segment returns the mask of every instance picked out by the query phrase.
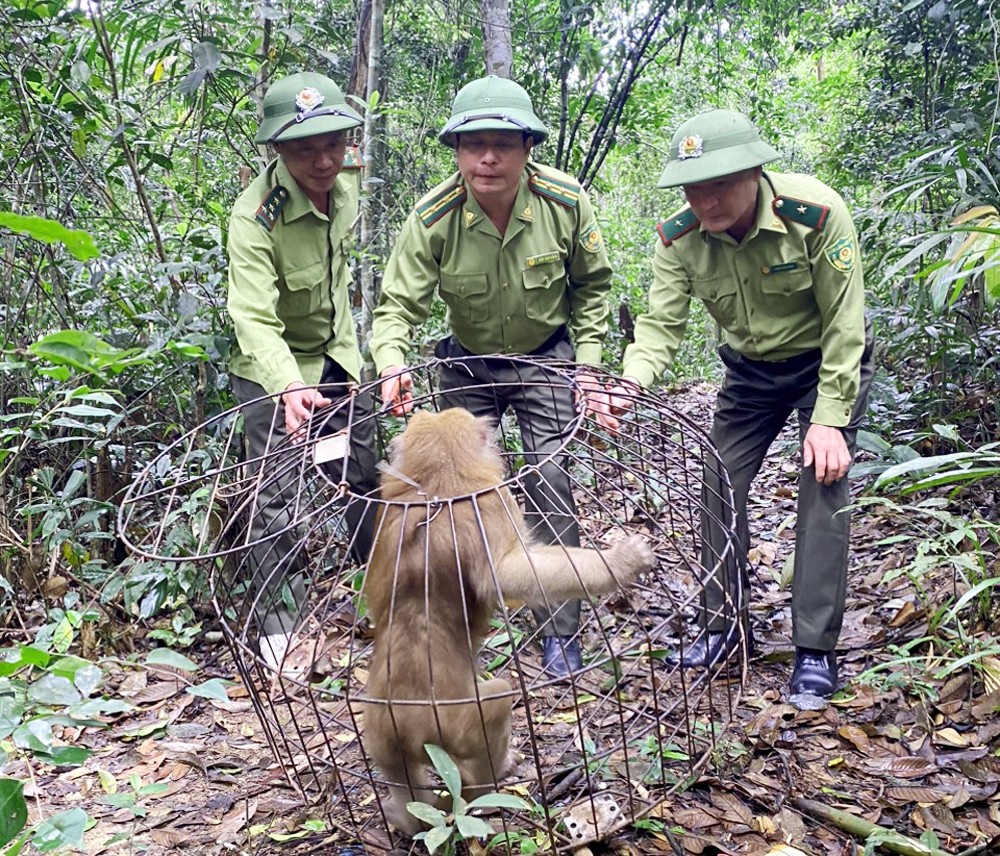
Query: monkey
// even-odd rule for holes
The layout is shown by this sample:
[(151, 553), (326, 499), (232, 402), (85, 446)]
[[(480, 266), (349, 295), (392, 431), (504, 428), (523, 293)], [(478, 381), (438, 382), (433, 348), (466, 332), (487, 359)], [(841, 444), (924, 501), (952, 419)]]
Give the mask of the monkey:
[(636, 534), (605, 550), (533, 544), (520, 509), (504, 482), (505, 466), (488, 419), (456, 407), (438, 413), (416, 412), (403, 432), (389, 443), (389, 464), (381, 468), (382, 507), (363, 589), (375, 636), (363, 709), (363, 746), (391, 786), (386, 819), (411, 836), (422, 826), (405, 808), (408, 798), (435, 805), (424, 743), (439, 744), (458, 765), (467, 801), (491, 789), (515, 767), (510, 745), (513, 691), (506, 679), (478, 680), (477, 655), (500, 599), (543, 605), (609, 592), (627, 584), (656, 563), (655, 554), (645, 538)]

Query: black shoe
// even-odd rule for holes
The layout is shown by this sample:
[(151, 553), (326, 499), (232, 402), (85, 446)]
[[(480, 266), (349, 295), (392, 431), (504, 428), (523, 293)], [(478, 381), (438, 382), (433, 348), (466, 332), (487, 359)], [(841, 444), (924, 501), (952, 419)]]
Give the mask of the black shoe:
[(543, 645), (542, 665), (543, 671), (551, 677), (562, 678), (568, 677), (571, 673), (580, 671), (583, 667), (579, 640), (566, 636), (545, 636), (542, 641)]
[[(679, 659), (679, 664), (685, 668), (710, 668), (728, 659), (740, 648), (741, 636), (739, 624), (733, 624), (725, 631), (705, 631), (687, 647)], [(747, 628), (746, 632), (748, 657), (754, 652), (754, 643), (752, 632)]]
[(795, 664), (790, 683), (790, 695), (807, 694), (823, 697), (829, 697), (837, 690), (838, 682), (836, 655), (832, 650), (828, 652), (805, 648), (796, 648)]

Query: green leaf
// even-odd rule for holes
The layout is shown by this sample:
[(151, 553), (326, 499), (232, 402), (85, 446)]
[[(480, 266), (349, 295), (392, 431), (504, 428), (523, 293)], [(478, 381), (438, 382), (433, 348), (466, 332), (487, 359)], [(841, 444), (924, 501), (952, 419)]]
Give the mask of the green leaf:
[[(467, 805), (467, 810), (471, 811), (476, 809), (489, 808), (504, 808), (515, 810), (530, 811), (531, 805), (521, 798), (511, 794), (494, 793), (483, 795), (475, 799)], [(687, 756), (682, 760), (687, 760)]]
[(0, 215), (0, 225), (20, 234), (25, 234), (34, 239), (48, 244), (63, 243), (77, 260), (84, 261), (97, 257), (99, 253), (89, 233), (81, 230), (70, 229), (55, 221), (43, 217), (18, 215), (4, 210)]
[(437, 827), (428, 831), (424, 838), (424, 843), (429, 853), (432, 854), (440, 847), (448, 842), (452, 835), (452, 831), (451, 827)]
[(495, 831), (491, 825), (481, 818), (466, 814), (456, 816), (455, 820), (457, 828), (463, 838), (484, 838), (495, 834)]
[(408, 812), (418, 819), (435, 827), (439, 827), (445, 825), (448, 816), (441, 810), (435, 807), (419, 801), (412, 801), (407, 803), (406, 807)]
[(27, 808), (23, 793), (23, 783), (12, 779), (0, 779), (0, 848), (13, 840), (25, 826), (27, 819)]
[(25, 710), (24, 703), (10, 696), (2, 696), (0, 699), (0, 740), (7, 739), (20, 724)]
[(38, 825), (32, 838), (32, 842), (37, 849), (42, 852), (49, 852), (58, 848), (74, 848), (82, 845), (85, 828), (89, 820), (88, 815), (81, 809), (75, 808), (57, 814)]
[(48, 722), (42, 719), (33, 719), (24, 723), (14, 730), (12, 738), (18, 747), (34, 752), (47, 753), (51, 750), (54, 738), (51, 727)]
[(423, 746), (431, 761), (444, 783), (446, 788), (453, 798), (458, 798), (461, 794), (461, 775), (456, 765), (445, 750), (433, 744), (428, 743)]
[(79, 766), (85, 763), (93, 754), (92, 750), (83, 747), (67, 746), (58, 746), (45, 753), (35, 752), (36, 756), (57, 766)]
[(229, 698), (227, 693), (225, 687), (232, 684), (232, 681), (226, 681), (218, 678), (214, 678), (196, 686), (187, 687), (186, 692), (194, 696), (228, 702)]
[(61, 676), (52, 674), (47, 674), (28, 687), (28, 698), (35, 702), (44, 705), (63, 706), (74, 704), (82, 699), (81, 694), (69, 679)]
[(195, 672), (198, 668), (197, 664), (181, 654), (174, 651), (168, 648), (158, 648), (150, 652), (145, 661), (146, 666), (166, 666), (189, 672)]
[(78, 669), (73, 677), (74, 684), (81, 693), (84, 698), (89, 697), (98, 687), (103, 679), (103, 673), (101, 669), (94, 664), (88, 663)]

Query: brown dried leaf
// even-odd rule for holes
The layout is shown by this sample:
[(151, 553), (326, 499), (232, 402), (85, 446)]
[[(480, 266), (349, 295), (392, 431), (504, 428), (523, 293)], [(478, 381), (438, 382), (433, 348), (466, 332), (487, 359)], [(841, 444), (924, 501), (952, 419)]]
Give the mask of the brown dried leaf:
[(964, 748), (969, 745), (969, 740), (952, 727), (947, 727), (935, 731), (933, 735), (933, 742), (935, 745), (955, 748)]
[(868, 734), (858, 726), (848, 724), (840, 727), (837, 731), (838, 735), (853, 745), (857, 749), (866, 754), (871, 754), (871, 741)]
[(169, 849), (178, 848), (188, 843), (192, 840), (190, 835), (180, 830), (169, 828), (162, 828), (153, 830), (150, 837), (158, 844)]
[(740, 800), (733, 795), (722, 792), (713, 791), (711, 797), (712, 804), (723, 811), (722, 819), (729, 822), (742, 824), (749, 828), (753, 828), (754, 816), (750, 809)]
[(872, 759), (864, 762), (865, 766), (879, 772), (885, 772), (900, 778), (913, 778), (925, 776), (936, 772), (937, 766), (934, 762), (923, 758), (912, 756), (884, 759)]
[(897, 628), (901, 627), (923, 616), (924, 612), (920, 610), (910, 601), (906, 601), (891, 619), (888, 623), (890, 627)]
[(172, 697), (183, 690), (184, 684), (178, 681), (159, 681), (142, 688), (133, 694), (130, 699), (135, 705), (141, 705), (161, 702)]
[(886, 797), (898, 805), (909, 803), (933, 803), (945, 800), (950, 796), (949, 792), (945, 788), (910, 786), (888, 787), (885, 791)]

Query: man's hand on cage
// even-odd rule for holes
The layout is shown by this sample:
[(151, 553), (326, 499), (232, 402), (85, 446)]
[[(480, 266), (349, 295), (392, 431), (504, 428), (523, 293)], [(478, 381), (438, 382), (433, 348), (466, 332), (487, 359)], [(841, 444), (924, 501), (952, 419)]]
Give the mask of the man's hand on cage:
[(384, 408), (394, 416), (401, 416), (413, 410), (413, 383), (412, 376), (405, 366), (389, 366), (381, 372), (381, 396)]

